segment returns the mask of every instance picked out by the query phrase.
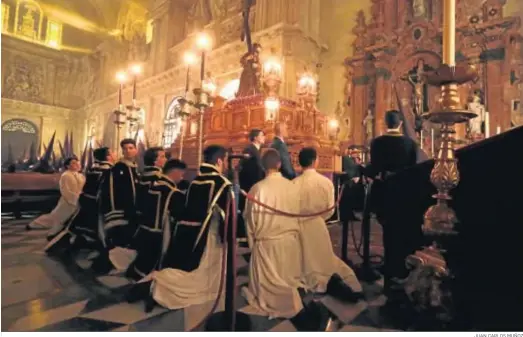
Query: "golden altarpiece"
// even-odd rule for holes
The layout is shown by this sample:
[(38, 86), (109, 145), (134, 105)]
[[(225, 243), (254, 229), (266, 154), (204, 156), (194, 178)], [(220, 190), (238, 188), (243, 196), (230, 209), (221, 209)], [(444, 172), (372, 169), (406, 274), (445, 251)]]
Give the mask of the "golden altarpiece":
[[(361, 10), (357, 15), (356, 24), (353, 30), (356, 37), (353, 43), (353, 55), (345, 59), (347, 80), (350, 91), (346, 101), (351, 103), (353, 114), (351, 143), (363, 144), (385, 132), (384, 115), (386, 110), (397, 107), (398, 101), (402, 104), (408, 118), (414, 119), (417, 109), (423, 113), (434, 110), (438, 103), (440, 89), (423, 83), (423, 76), (416, 76), (421, 72), (429, 72), (438, 68), (442, 62), (442, 2), (433, 0), (372, 0), (370, 19)], [(504, 0), (457, 0), (456, 59), (458, 64), (475, 66), (478, 76), (476, 80), (460, 87), (461, 103), (473, 102), (474, 96), (480, 96), (481, 103), (490, 116), (490, 134), (505, 130), (511, 126), (523, 124), (523, 114), (520, 107), (521, 78), (523, 74), (522, 39), (520, 32), (520, 17), (503, 17)], [(459, 125), (457, 138), (466, 139), (468, 135), (465, 125)], [(368, 114), (372, 115), (374, 123), (370, 129), (362, 127)]]

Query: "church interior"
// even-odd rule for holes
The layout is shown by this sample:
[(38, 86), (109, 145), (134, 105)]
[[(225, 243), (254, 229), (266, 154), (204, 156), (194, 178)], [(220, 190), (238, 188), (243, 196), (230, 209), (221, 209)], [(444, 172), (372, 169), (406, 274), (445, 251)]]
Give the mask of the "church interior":
[[(286, 332), (291, 331), (523, 331), (522, 211), (517, 207), (523, 202), (523, 105), (523, 1), (517, 0), (2, 0), (1, 74), (2, 221), (1, 225), (2, 331), (203, 331), (213, 312), (242, 313), (233, 330)], [(384, 214), (394, 235), (385, 233), (375, 214), (367, 210), (367, 185), (355, 218), (346, 223), (339, 219), (341, 204), (327, 226), (334, 253), (354, 269), (362, 285), (364, 299), (348, 304), (330, 296), (303, 294), (304, 302), (314, 302), (328, 313), (328, 324), (319, 328), (312, 323), (323, 317), (271, 318), (253, 313), (238, 290), (249, 282), (249, 247), (227, 248), (228, 272), (224, 295), (219, 300), (172, 310), (159, 306), (146, 313), (141, 303), (128, 303), (126, 296), (133, 283), (124, 273), (93, 273), (93, 251), (81, 250), (73, 256), (56, 258), (43, 249), (49, 244), (45, 232), (25, 228), (37, 216), (52, 211), (60, 197), (59, 181), (67, 159), (74, 156), (85, 169), (93, 164), (93, 151), (104, 146), (121, 157), (120, 141), (133, 138), (140, 157), (149, 147), (162, 147), (168, 157), (184, 160), (189, 181), (198, 175), (205, 148), (215, 143), (238, 155), (249, 143), (250, 130), (261, 129), (268, 140), (275, 137), (276, 124), (284, 123), (289, 130), (285, 138), (292, 166), (299, 172), (299, 153), (305, 146), (317, 149), (318, 171), (332, 180), (341, 201), (344, 158), (355, 154), (364, 165), (372, 161), (372, 140), (387, 134), (386, 111), (401, 111), (404, 131), (427, 157), (386, 179)], [(395, 281), (394, 289), (385, 291), (384, 275)]]

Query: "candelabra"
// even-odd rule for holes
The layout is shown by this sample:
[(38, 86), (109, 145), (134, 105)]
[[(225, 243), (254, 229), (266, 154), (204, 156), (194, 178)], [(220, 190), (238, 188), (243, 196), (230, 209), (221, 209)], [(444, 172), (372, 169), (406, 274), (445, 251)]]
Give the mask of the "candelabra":
[(196, 61), (196, 56), (191, 52), (186, 52), (184, 55), (184, 62), (187, 68), (186, 73), (186, 81), (185, 86), (184, 97), (179, 100), (180, 107), (179, 114), (181, 124), (180, 127), (180, 141), (179, 158), (181, 161), (183, 154), (183, 145), (184, 139), (186, 118), (190, 115), (192, 106), (195, 104), (188, 100), (188, 96), (190, 79), (190, 73), (191, 67)]
[(441, 142), (430, 177), (432, 184), (437, 188), (437, 193), (433, 196), (436, 200), (436, 204), (430, 207), (424, 215), (423, 234), (434, 241), (431, 245), (407, 258), (407, 264), (415, 268), (406, 283), (406, 290), (417, 309), (421, 311), (431, 310), (434, 316), (435, 309), (440, 313), (433, 319), (446, 324), (453, 319), (454, 312), (452, 306), (447, 304), (452, 303), (452, 296), (442, 285), (452, 280), (454, 276), (447, 263), (449, 256), (445, 255), (448, 239), (456, 235), (454, 227), (457, 221), (455, 213), (447, 203), (451, 199), (449, 192), (458, 184), (460, 179), (455, 152), (455, 124), (466, 122), (477, 115), (462, 108), (458, 91), (458, 86), (472, 80), (476, 76), (474, 70), (468, 67), (455, 67), (455, 18), (456, 0), (444, 0), (443, 5), (444, 10), (443, 53), (443, 64), (433, 73), (427, 75), (427, 82), (431, 85), (438, 86), (442, 89), (438, 108), (422, 116), (426, 119), (440, 125)]
[(205, 81), (205, 67), (206, 53), (211, 47), (211, 41), (208, 35), (201, 33), (197, 38), (196, 44), (201, 53), (200, 78), (200, 88), (195, 88), (193, 92), (196, 98), (194, 106), (199, 110), (199, 123), (198, 128), (199, 132), (198, 139), (198, 166), (200, 166), (202, 162), (203, 140), (203, 127), (204, 113), (207, 108), (211, 106), (214, 92), (216, 87), (209, 76), (207, 81)]
[(141, 73), (142, 69), (141, 65), (135, 64), (130, 67), (130, 71), (133, 76), (132, 99), (132, 103), (124, 107), (123, 100), (123, 91), (124, 85), (127, 79), (127, 76), (126, 72), (121, 71), (116, 74), (116, 78), (119, 83), (118, 98), (118, 107), (113, 111), (114, 117), (114, 123), (116, 127), (116, 153), (119, 154), (119, 149), (120, 133), (122, 128), (128, 120), (130, 128), (131, 129), (139, 122), (138, 113), (142, 109), (137, 105), (136, 96), (137, 77)]

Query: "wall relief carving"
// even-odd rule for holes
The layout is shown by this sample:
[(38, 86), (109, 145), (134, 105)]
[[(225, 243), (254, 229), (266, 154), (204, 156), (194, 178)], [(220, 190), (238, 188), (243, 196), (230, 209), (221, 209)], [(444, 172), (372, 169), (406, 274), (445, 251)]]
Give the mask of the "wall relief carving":
[(44, 90), (43, 71), (41, 64), (35, 64), (31, 63), (26, 59), (22, 57), (15, 57), (9, 67), (7, 67), (3, 85), (2, 96), (8, 98), (25, 101), (43, 103), (43, 94)]

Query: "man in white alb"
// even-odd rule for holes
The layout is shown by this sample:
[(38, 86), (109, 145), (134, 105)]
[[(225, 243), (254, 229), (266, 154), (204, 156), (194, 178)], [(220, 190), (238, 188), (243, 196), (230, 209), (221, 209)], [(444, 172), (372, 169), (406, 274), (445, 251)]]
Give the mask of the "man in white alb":
[(333, 252), (332, 244), (326, 224), (326, 220), (330, 218), (335, 210), (331, 207), (335, 204), (333, 183), (326, 177), (315, 171), (318, 163), (316, 150), (312, 148), (303, 148), (299, 154), (299, 163), (303, 170), (302, 174), (293, 180), (296, 189), (295, 194), (299, 200), (299, 214), (314, 214), (330, 208), (330, 210), (318, 216), (299, 219), (300, 227), (300, 237), (303, 255), (302, 256), (303, 267), (302, 281), (306, 284), (306, 289), (316, 292), (326, 292), (342, 300), (355, 301), (361, 298), (362, 288), (353, 271), (340, 259)]
[(85, 183), (85, 177), (80, 173), (81, 165), (76, 157), (66, 158), (64, 164), (66, 171), (60, 176), (59, 187), (61, 196), (56, 207), (55, 207), (51, 213), (40, 216), (27, 225), (27, 229), (49, 229), (48, 236), (53, 237), (63, 229), (66, 222), (75, 212), (78, 207), (78, 199)]
[[(304, 307), (299, 294), (301, 270), (301, 251), (299, 239), (299, 224), (296, 218), (288, 217), (277, 214), (253, 202), (248, 200), (246, 204), (244, 215), (247, 230), (249, 245), (252, 251), (249, 269), (249, 286), (242, 289), (243, 295), (254, 309), (256, 314), (266, 315), (272, 318), (277, 317), (292, 318)], [(290, 213), (296, 214), (298, 206), (293, 184), (280, 173), (281, 161), (278, 151), (274, 149), (269, 149), (263, 155), (262, 162), (267, 174), (265, 178), (253, 186), (249, 193), (253, 198), (271, 207)]]

